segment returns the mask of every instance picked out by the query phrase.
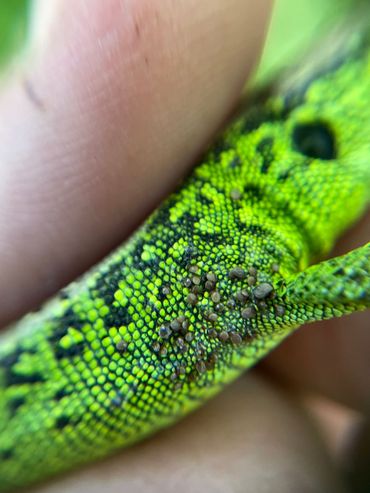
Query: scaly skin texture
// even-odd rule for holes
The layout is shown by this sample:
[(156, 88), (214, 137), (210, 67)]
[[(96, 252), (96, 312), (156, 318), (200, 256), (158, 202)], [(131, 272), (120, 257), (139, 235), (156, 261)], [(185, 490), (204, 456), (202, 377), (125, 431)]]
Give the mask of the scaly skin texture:
[(370, 244), (337, 258), (308, 267), (329, 252), (336, 238), (363, 213), (370, 198), (370, 62), (368, 37), (354, 34), (336, 57), (292, 84), (274, 91), (267, 99), (255, 101), (223, 135), (182, 187), (165, 201), (126, 244), (77, 282), (70, 285), (38, 312), (27, 316), (0, 339), (0, 492), (31, 483), (105, 455), (138, 440), (190, 412), (249, 367), (302, 323), (341, 315), (370, 306)]

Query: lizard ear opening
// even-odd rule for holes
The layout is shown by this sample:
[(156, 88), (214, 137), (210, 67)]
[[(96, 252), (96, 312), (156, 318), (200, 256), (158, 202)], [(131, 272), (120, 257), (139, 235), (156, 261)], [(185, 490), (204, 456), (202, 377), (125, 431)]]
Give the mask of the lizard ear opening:
[(318, 122), (299, 124), (294, 128), (292, 136), (293, 143), (295, 150), (308, 157), (325, 160), (335, 159), (337, 155), (335, 137), (331, 128), (324, 122)]

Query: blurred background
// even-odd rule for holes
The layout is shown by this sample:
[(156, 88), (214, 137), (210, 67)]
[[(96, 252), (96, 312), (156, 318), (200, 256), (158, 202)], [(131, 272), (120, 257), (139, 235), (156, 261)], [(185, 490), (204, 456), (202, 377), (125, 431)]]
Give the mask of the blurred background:
[(17, 49), (21, 49), (27, 38), (27, 22), (29, 17), (31, 1), (27, 0), (5, 0), (0, 3), (0, 65), (2, 69), (6, 63), (17, 50)]

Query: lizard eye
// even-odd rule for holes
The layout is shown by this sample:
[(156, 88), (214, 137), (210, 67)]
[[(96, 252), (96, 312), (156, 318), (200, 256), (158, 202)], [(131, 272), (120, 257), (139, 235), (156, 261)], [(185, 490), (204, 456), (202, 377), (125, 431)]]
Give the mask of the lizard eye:
[(333, 159), (337, 156), (335, 137), (331, 128), (327, 126), (324, 122), (314, 122), (312, 123), (300, 124), (295, 127), (292, 135), (293, 143), (295, 150), (309, 157), (325, 160), (329, 160)]

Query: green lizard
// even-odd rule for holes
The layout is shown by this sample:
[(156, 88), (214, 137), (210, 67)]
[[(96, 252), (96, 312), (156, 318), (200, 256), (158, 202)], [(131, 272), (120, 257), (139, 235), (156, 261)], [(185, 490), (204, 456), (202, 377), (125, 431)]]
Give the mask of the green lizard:
[(62, 290), (59, 295), (38, 312), (28, 315), (0, 339), (0, 491), (9, 491), (103, 456), (139, 440), (191, 411), (252, 365), (301, 324), (342, 315), (370, 307), (370, 243), (341, 257), (315, 263), (329, 252), (337, 237), (362, 214), (370, 199), (370, 36), (353, 32), (331, 57), (317, 66), (308, 66), (299, 77), (287, 84), (279, 85), (264, 98), (257, 98), (226, 131), (180, 189), (169, 197), (125, 245), (75, 283)]

